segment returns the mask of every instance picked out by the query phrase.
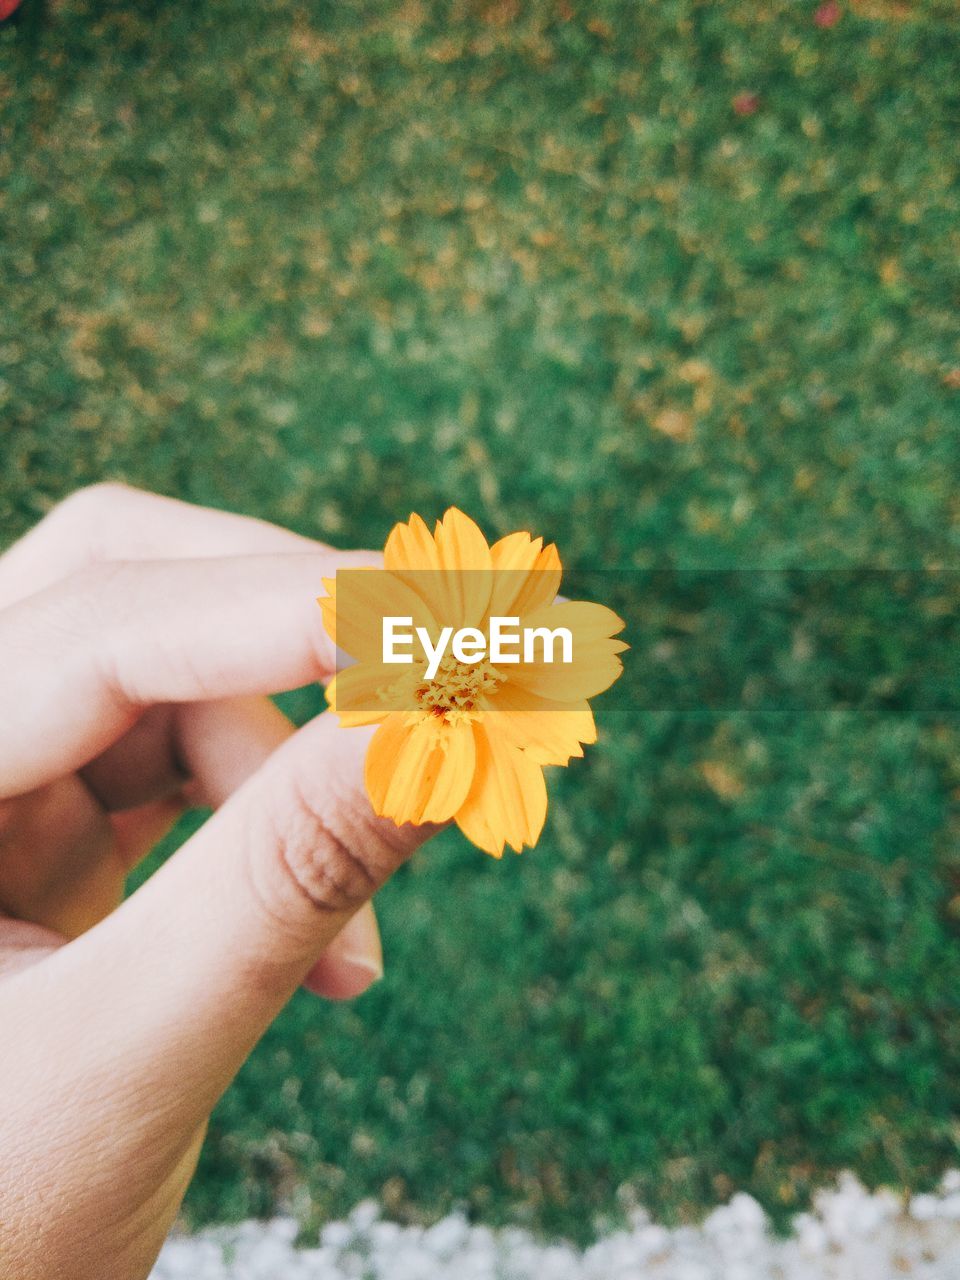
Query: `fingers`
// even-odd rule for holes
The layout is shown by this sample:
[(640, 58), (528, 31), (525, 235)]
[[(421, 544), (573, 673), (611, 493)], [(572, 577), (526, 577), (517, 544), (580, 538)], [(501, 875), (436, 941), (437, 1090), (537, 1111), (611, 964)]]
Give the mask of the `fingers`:
[[(191, 776), (192, 799), (217, 808), (295, 732), (287, 718), (266, 698), (245, 698), (211, 703), (189, 704), (176, 708), (177, 756)], [(329, 944), (304, 981), (313, 993), (331, 999), (350, 999), (362, 994), (383, 972), (382, 950), (376, 916), (371, 902), (363, 905)]]
[[(180, 793), (146, 803), (137, 807), (110, 814), (109, 819), (114, 835), (114, 851), (116, 860), (121, 868), (124, 882), (129, 873), (172, 829), (188, 807), (185, 797)], [(122, 897), (123, 882), (117, 900)]]
[(125, 735), (80, 770), (80, 776), (109, 812), (123, 811), (172, 795), (185, 794), (191, 803), (216, 808), (267, 759), (268, 754), (294, 733), (293, 726), (274, 704), (266, 697), (241, 697), (207, 702), (156, 705), (148, 709)]
[[(209, 1110), (268, 1023), (347, 921), (429, 832), (376, 820), (362, 789), (362, 762), (369, 731), (340, 729), (324, 714), (290, 739), (147, 884), (98, 926), (0, 987), (0, 1023), (35, 1004), (42, 990), (44, 1024), (55, 1027), (58, 1041), (72, 1045), (69, 1061), (46, 1064), (52, 1082), (38, 1122), (57, 1110), (63, 1091), (80, 1090), (88, 1105), (80, 1110), (100, 1132), (110, 1131), (117, 1146), (116, 1157), (134, 1168), (138, 1150), (162, 1151), (176, 1133), (190, 1133)], [(3, 1096), (19, 1099), (16, 1075), (22, 1064), (2, 1069)], [(42, 1033), (35, 1027), (30, 1038), (42, 1048)]]
[(6, 657), (0, 673), (0, 721), (4, 726), (4, 751), (0, 757), (0, 797), (20, 793), (89, 762), (131, 727), (146, 706), (166, 702), (186, 702), (271, 692), (331, 676), (336, 652), (323, 627), (316, 599), (322, 577), (350, 559), (343, 553), (328, 552), (95, 566), (0, 613), (0, 651)]
[(175, 708), (175, 750), (182, 767), (191, 780), (190, 797), (193, 802), (218, 808), (261, 767), (271, 754), (295, 734), (294, 726), (272, 701), (262, 697), (237, 697), (228, 699), (182, 705)]
[(172, 559), (255, 554), (280, 554), (316, 550), (323, 545), (284, 529), (254, 518), (201, 507), (115, 483), (102, 483), (77, 491), (53, 509), (50, 514), (0, 558), (0, 609), (95, 563), (110, 560)]
[(375, 912), (371, 902), (367, 902), (350, 919), (314, 964), (304, 979), (303, 985), (315, 994), (329, 999), (340, 1000), (352, 999), (362, 994), (376, 981), (383, 976), (382, 944)]
[[(135, 864), (182, 813), (185, 790), (192, 801), (217, 805), (292, 731), (284, 717), (265, 699), (248, 698), (207, 708), (198, 705), (150, 707), (115, 741), (79, 771), (93, 797), (110, 812), (116, 850), (105, 846), (94, 906), (75, 905), (70, 932), (88, 926), (116, 904), (123, 872)], [(340, 555), (296, 534), (255, 519), (198, 507), (117, 484), (102, 484), (76, 492), (0, 559), (0, 608), (103, 561), (298, 553), (324, 551), (341, 563), (377, 560), (368, 554)], [(382, 971), (378, 929), (371, 906), (344, 930), (320, 962), (310, 988), (332, 997), (359, 993)], [(63, 738), (55, 737), (49, 763), (71, 768), (72, 758), (64, 759)], [(56, 842), (73, 866), (78, 842)], [(64, 921), (59, 901), (45, 906), (58, 926)], [(193, 770), (195, 778), (186, 784), (184, 774)], [(29, 774), (20, 778), (21, 787), (32, 781)], [(88, 859), (88, 880), (96, 869)], [(316, 582), (310, 582), (310, 597), (316, 593)]]
[(83, 931), (117, 906), (125, 872), (117, 857), (110, 822), (100, 806), (77, 776), (68, 775), (0, 806), (0, 913), (46, 926), (70, 937)]
[[(235, 555), (282, 554), (330, 550), (319, 543), (258, 519), (196, 506), (117, 483), (102, 483), (76, 491), (0, 558), (0, 609), (100, 562), (223, 557)], [(142, 804), (175, 791), (181, 780), (171, 750), (172, 709), (159, 709), (148, 714), (109, 751), (84, 770), (84, 778), (110, 811)]]
[[(54, 928), (72, 938), (99, 921), (120, 902), (126, 872), (165, 834), (184, 810), (187, 791), (192, 802), (218, 807), (295, 731), (289, 721), (267, 698), (248, 698), (153, 709), (163, 716), (148, 713), (124, 740), (124, 749), (112, 748), (92, 768), (94, 787), (73, 775), (5, 805), (6, 820), (0, 828), (0, 910)], [(318, 995), (336, 999), (355, 998), (382, 974), (382, 950), (373, 906), (367, 903), (334, 939), (309, 976), (307, 985)], [(143, 802), (144, 777), (152, 791), (158, 786), (156, 761), (170, 753), (191, 778), (185, 786), (182, 773), (169, 772), (180, 789)], [(141, 770), (140, 746), (158, 734), (169, 740), (165, 750), (151, 749)], [(106, 815), (101, 805), (121, 811)]]
[[(100, 790), (110, 800), (132, 795), (145, 773), (153, 779), (158, 758), (172, 761), (165, 768), (170, 781), (177, 779), (192, 803), (218, 807), (294, 733), (292, 724), (268, 698), (252, 697), (152, 709), (164, 713), (162, 720), (148, 712), (131, 734), (96, 762), (106, 776)], [(305, 984), (313, 993), (331, 999), (350, 999), (362, 994), (383, 972), (381, 941), (373, 905), (368, 902), (346, 923), (308, 974)], [(130, 813), (115, 813), (112, 819), (124, 863), (130, 867), (168, 827), (182, 809), (182, 801), (173, 798), (156, 801)], [(162, 734), (167, 741), (162, 749), (154, 741), (145, 771), (136, 766), (138, 729), (149, 720), (152, 724), (151, 735)], [(184, 773), (190, 778), (184, 787)]]
[(65, 942), (64, 936), (42, 926), (17, 920), (0, 920), (0, 978), (5, 978), (43, 959)]
[(121, 738), (79, 770), (79, 775), (107, 812), (127, 811), (178, 794), (188, 779), (186, 771), (177, 751), (176, 730), (177, 709), (172, 704), (161, 704), (147, 709)]

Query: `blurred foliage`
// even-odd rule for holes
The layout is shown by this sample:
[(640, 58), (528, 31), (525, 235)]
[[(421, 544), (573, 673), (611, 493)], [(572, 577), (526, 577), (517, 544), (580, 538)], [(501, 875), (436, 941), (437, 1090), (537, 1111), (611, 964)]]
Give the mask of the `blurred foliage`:
[[(0, 522), (9, 540), (76, 486), (107, 477), (276, 520), (342, 544), (378, 545), (396, 517), (462, 505), (493, 535), (524, 527), (556, 539), (567, 562), (584, 567), (957, 566), (960, 457), (960, 151), (960, 32), (954, 3), (851, 0), (829, 26), (808, 2), (423, 0), (201, 0), (185, 5), (126, 0), (27, 1), (20, 24), (0, 28)], [(960, 1071), (956, 724), (857, 714), (607, 712), (604, 743), (554, 782), (549, 830), (535, 853), (497, 865), (446, 834), (382, 893), (387, 979), (353, 1007), (326, 1007), (301, 995), (275, 1024), (217, 1111), (188, 1208), (196, 1220), (291, 1207), (308, 1224), (376, 1193), (396, 1217), (418, 1219), (462, 1203), (490, 1222), (509, 1218), (578, 1236), (637, 1196), (664, 1215), (693, 1215), (742, 1186), (783, 1216), (840, 1166), (903, 1186), (921, 1186), (958, 1159)], [(291, 701), (300, 717), (318, 705), (309, 691)]]

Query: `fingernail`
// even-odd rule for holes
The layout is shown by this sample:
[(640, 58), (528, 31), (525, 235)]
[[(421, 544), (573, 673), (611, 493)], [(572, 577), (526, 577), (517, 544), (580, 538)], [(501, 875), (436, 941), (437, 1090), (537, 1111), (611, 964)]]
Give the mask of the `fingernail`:
[(383, 977), (383, 960), (381, 939), (377, 919), (372, 903), (368, 902), (353, 916), (335, 940), (332, 948), (338, 955), (343, 963), (354, 966), (372, 976), (370, 981)]
[(343, 967), (355, 969), (360, 974), (367, 976), (370, 981), (377, 981), (383, 978), (384, 974), (382, 958), (373, 956), (369, 953), (361, 954), (348, 951), (341, 954), (340, 961)]
[(373, 906), (368, 903), (352, 917), (308, 975), (305, 985), (315, 993), (334, 999), (348, 999), (359, 996), (384, 975), (381, 940)]
[(382, 965), (366, 954), (352, 955), (327, 951), (317, 962), (304, 981), (306, 988), (318, 995), (335, 1000), (353, 999), (361, 995), (384, 976)]

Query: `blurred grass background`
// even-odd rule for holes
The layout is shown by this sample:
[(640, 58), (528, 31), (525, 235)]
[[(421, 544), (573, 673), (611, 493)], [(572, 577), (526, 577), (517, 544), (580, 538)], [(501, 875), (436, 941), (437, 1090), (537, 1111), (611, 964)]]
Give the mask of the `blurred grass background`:
[[(460, 504), (494, 536), (521, 527), (548, 534), (575, 566), (957, 566), (960, 462), (960, 34), (956, 4), (594, 0), (261, 1), (68, 0), (47, 11), (27, 0), (20, 23), (0, 30), (0, 527), (9, 542), (76, 486), (107, 477), (267, 518), (342, 544), (379, 545), (395, 519)], [(635, 1196), (668, 1218), (693, 1215), (744, 1187), (782, 1219), (840, 1166), (903, 1187), (923, 1186), (960, 1158), (960, 988), (957, 724), (855, 715), (608, 715), (603, 743), (554, 782), (548, 830), (534, 853), (496, 865), (447, 834), (382, 892), (387, 979), (351, 1008), (294, 999), (217, 1110), (187, 1212), (196, 1221), (292, 1208), (308, 1225), (374, 1194), (400, 1219), (424, 1219), (462, 1203), (486, 1222), (512, 1220), (580, 1237)], [(285, 702), (299, 719), (320, 705), (306, 690)]]

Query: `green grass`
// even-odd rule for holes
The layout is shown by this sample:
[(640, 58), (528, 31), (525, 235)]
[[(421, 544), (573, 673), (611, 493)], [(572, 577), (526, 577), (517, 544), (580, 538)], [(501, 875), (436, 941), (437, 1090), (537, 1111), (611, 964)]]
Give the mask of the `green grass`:
[[(269, 518), (343, 544), (379, 545), (395, 518), (458, 503), (494, 534), (527, 527), (556, 539), (567, 563), (580, 566), (957, 566), (960, 561), (960, 350), (956, 312), (960, 295), (960, 41), (954, 4), (863, 0), (822, 31), (808, 3), (434, 3), (69, 0), (47, 17), (29, 0), (19, 27), (0, 29), (0, 519), (6, 539), (21, 533), (72, 488), (106, 476)], [(695, 1215), (741, 1186), (783, 1216), (841, 1166), (901, 1186), (922, 1186), (960, 1157), (960, 988), (957, 724), (851, 714), (689, 714), (608, 712), (602, 745), (553, 782), (548, 832), (533, 854), (495, 864), (447, 833), (381, 894), (388, 977), (351, 1008), (294, 999), (218, 1108), (188, 1207), (195, 1221), (292, 1206), (307, 1223), (378, 1194), (397, 1217), (428, 1217), (461, 1202), (487, 1221), (516, 1220), (581, 1237), (632, 1194), (666, 1215)], [(737, 116), (731, 100), (743, 90), (759, 95), (755, 114)], [(300, 718), (318, 705), (306, 692), (292, 702)]]

